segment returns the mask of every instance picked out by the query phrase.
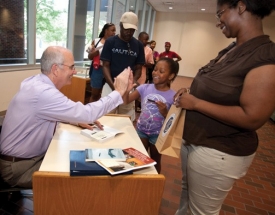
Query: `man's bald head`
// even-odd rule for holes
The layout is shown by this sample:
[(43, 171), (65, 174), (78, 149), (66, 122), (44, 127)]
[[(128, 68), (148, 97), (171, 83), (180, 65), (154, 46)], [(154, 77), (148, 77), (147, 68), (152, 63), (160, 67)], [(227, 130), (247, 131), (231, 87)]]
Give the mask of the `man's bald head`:
[(54, 64), (62, 64), (64, 63), (64, 59), (65, 53), (72, 52), (68, 49), (60, 46), (49, 46), (43, 53), (41, 59), (41, 71), (43, 74), (48, 75), (50, 72), (53, 65)]

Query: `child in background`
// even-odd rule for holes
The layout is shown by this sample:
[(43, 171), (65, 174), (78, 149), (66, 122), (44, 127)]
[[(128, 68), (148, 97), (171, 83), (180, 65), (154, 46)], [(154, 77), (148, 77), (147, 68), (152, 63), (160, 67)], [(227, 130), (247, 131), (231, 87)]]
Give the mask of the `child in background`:
[(152, 49), (148, 46), (149, 36), (146, 32), (141, 32), (138, 37), (138, 40), (142, 43), (144, 47), (145, 59), (145, 63), (142, 67), (141, 75), (139, 79), (138, 78), (138, 82), (140, 85), (145, 83), (146, 80), (147, 68), (152, 68), (154, 64), (154, 60), (153, 56)]
[(150, 47), (152, 50), (153, 57), (154, 61), (154, 63), (153, 67), (149, 68), (148, 69), (148, 76), (147, 74), (148, 81), (149, 83), (153, 83), (152, 74), (152, 73), (154, 69), (154, 67), (159, 58), (159, 54), (158, 52), (154, 50), (156, 46), (156, 42), (155, 40), (151, 40), (150, 43)]
[(153, 84), (144, 84), (137, 87), (131, 94), (127, 93), (126, 92), (123, 99), (125, 103), (129, 103), (140, 98), (141, 100), (141, 112), (139, 118), (137, 122), (137, 132), (140, 138), (146, 149), (149, 151), (151, 158), (157, 162), (156, 167), (159, 174), (161, 170), (161, 154), (159, 154), (155, 145), (157, 139), (160, 131), (164, 122), (166, 116), (170, 107), (173, 103), (173, 98), (175, 91), (171, 90), (170, 87), (171, 82), (175, 79), (178, 73), (179, 67), (178, 63), (172, 59), (168, 58), (161, 58), (157, 63), (152, 74), (153, 78)]

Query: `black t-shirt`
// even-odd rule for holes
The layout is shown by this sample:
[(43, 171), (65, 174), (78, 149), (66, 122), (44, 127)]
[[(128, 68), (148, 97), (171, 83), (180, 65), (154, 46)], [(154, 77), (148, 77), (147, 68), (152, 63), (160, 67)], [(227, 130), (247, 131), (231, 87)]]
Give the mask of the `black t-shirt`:
[(132, 71), (134, 71), (134, 66), (139, 64), (144, 65), (145, 61), (144, 47), (143, 47), (142, 43), (133, 37), (129, 42), (126, 42), (122, 40), (117, 35), (112, 37), (111, 37), (106, 40), (101, 54), (100, 56), (100, 60), (105, 61), (109, 61), (110, 63), (111, 76), (113, 78), (120, 74), (123, 70), (129, 66), (131, 67)]

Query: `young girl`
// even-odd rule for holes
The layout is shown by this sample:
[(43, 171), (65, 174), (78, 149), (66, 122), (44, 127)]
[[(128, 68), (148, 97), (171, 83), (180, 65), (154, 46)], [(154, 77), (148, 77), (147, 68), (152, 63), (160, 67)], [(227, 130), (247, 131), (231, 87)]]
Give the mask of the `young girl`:
[(157, 63), (152, 74), (153, 78), (153, 84), (144, 84), (137, 87), (136, 90), (131, 93), (125, 93), (124, 98), (125, 103), (129, 103), (141, 97), (141, 111), (140, 116), (137, 122), (137, 132), (145, 148), (150, 151), (151, 158), (157, 162), (156, 168), (159, 174), (161, 170), (161, 154), (159, 154), (155, 146), (157, 138), (169, 109), (173, 102), (173, 97), (176, 92), (170, 89), (170, 83), (176, 78), (179, 69), (179, 65), (173, 59), (169, 58), (161, 58)]

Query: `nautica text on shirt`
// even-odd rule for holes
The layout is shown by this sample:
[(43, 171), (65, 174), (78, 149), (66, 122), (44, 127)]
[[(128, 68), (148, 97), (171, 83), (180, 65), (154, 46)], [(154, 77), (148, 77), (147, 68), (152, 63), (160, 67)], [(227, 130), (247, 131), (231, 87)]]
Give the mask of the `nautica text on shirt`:
[(137, 57), (137, 53), (136, 52), (123, 49), (114, 48), (113, 47), (112, 52), (115, 53), (123, 55), (130, 55), (136, 57)]

